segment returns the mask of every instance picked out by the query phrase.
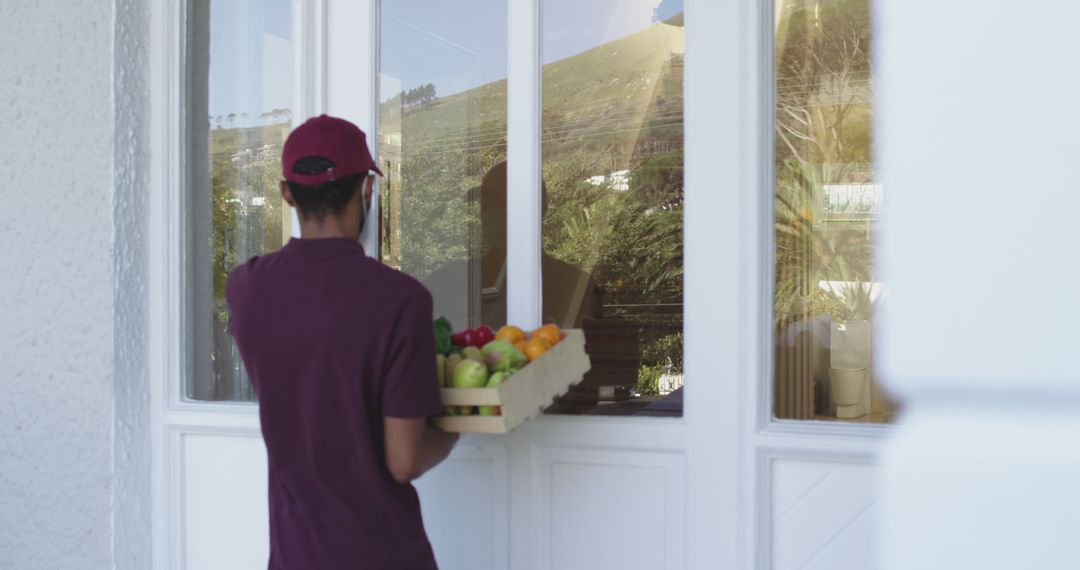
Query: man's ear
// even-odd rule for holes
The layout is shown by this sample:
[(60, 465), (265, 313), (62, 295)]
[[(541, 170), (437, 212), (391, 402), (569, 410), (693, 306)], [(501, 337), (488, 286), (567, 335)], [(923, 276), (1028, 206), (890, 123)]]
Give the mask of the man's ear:
[(365, 209), (370, 207), (373, 193), (373, 186), (375, 178), (374, 173), (365, 178), (363, 188), (363, 197)]
[(281, 194), (285, 202), (288, 203), (291, 207), (296, 208), (296, 204), (289, 187), (287, 182), (283, 180), (279, 183)]

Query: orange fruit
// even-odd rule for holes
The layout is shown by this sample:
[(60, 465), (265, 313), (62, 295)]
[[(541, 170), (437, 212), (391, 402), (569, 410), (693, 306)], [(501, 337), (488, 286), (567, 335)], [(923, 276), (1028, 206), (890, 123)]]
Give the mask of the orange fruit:
[(501, 327), (495, 335), (495, 339), (500, 340), (504, 340), (512, 344), (516, 344), (517, 342), (526, 340), (526, 336), (524, 331), (518, 327), (511, 325), (508, 325)]
[(532, 332), (532, 338), (539, 338), (545, 340), (550, 346), (554, 346), (562, 340), (562, 333), (558, 326), (552, 323), (544, 325)]
[(523, 352), (529, 360), (531, 362), (543, 355), (549, 349), (551, 345), (542, 338), (534, 337), (525, 343)]
[(526, 340), (520, 340), (518, 341), (513, 343), (513, 346), (519, 350), (524, 354), (525, 350), (527, 342)]

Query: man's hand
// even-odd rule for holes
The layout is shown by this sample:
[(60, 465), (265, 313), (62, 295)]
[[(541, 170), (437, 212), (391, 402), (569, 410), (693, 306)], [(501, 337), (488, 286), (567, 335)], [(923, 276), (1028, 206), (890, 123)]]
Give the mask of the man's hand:
[(427, 425), (427, 418), (404, 418), (384, 417), (384, 426), (386, 458), (387, 467), (393, 477), (397, 482), (405, 484), (419, 477), (445, 459), (459, 438), (459, 434), (445, 432)]

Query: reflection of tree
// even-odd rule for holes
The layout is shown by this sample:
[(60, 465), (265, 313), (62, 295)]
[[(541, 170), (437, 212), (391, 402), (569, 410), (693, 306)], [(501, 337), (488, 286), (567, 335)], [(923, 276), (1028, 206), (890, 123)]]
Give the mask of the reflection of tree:
[(830, 223), (821, 219), (822, 185), (834, 183), (863, 183), (870, 177), (870, 30), (867, 0), (839, 0), (832, 2), (790, 0), (784, 1), (781, 25), (777, 32), (776, 200), (775, 205), (776, 274), (775, 308), (778, 327), (792, 319), (801, 320), (812, 314), (835, 313), (836, 298), (818, 288), (818, 280), (871, 280), (872, 249), (867, 222)]
[(549, 166), (546, 170), (556, 173), (555, 180), (548, 185), (551, 205), (544, 221), (544, 247), (555, 257), (592, 272), (603, 288), (608, 305), (623, 305), (681, 303), (682, 251), (682, 153), (681, 149), (651, 158), (633, 171), (629, 191), (619, 192), (586, 182), (583, 170), (575, 169), (573, 162)]
[(869, 13), (866, 0), (845, 0), (829, 3), (789, 0), (784, 6), (788, 16), (784, 28), (778, 32), (777, 69), (777, 109), (776, 132), (785, 154), (804, 164), (810, 163), (840, 165), (869, 161), (868, 129), (865, 124), (854, 125), (849, 122), (861, 110), (864, 121), (869, 108), (870, 61), (869, 56)]
[(391, 173), (390, 186), (400, 193), (399, 228), (392, 229), (392, 239), (397, 239), (401, 258), (386, 260), (412, 275), (423, 278), (437, 268), (449, 262), (468, 259), (470, 253), (471, 233), (477, 224), (478, 212), (470, 207), (469, 192), (479, 186), (484, 173), (495, 164), (505, 159), (505, 144), (467, 153), (468, 141), (463, 137), (456, 142), (450, 143), (439, 152), (407, 153), (400, 164), (400, 179), (395, 181)]
[[(810, 419), (828, 402), (827, 396), (816, 393), (815, 385), (828, 387), (826, 376), (830, 357), (827, 348), (830, 337), (829, 323), (851, 318), (869, 318), (870, 307), (867, 283), (873, 281), (872, 220), (841, 219), (824, 212), (824, 184), (862, 184), (872, 181), (871, 155), (872, 83), (869, 0), (781, 0), (776, 36), (775, 213), (774, 370), (774, 406), (778, 418)], [(821, 288), (821, 281), (841, 283)]]
[[(211, 131), (211, 199), (212, 235), (205, 237), (211, 241), (214, 321), (213, 379), (211, 394), (214, 399), (251, 399), (251, 393), (232, 342), (226, 331), (228, 314), (224, 298), (224, 290), (229, 272), (252, 256), (279, 249), (285, 240), (285, 217), (288, 213), (279, 191), (281, 145), (291, 125), (286, 122), (245, 129), (216, 129)], [(280, 110), (265, 117), (288, 115)], [(231, 113), (225, 117), (235, 121), (236, 114)]]
[(402, 91), (382, 103), (383, 105), (396, 106), (400, 106), (407, 108), (419, 105), (423, 105), (434, 101), (436, 97), (436, 89), (434, 85), (430, 83), (413, 88), (407, 91)]

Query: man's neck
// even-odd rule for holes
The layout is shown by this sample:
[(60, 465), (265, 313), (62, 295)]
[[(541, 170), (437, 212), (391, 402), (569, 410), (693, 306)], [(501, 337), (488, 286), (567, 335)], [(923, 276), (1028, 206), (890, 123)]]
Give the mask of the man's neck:
[(340, 216), (327, 216), (321, 219), (307, 218), (300, 218), (300, 238), (304, 240), (320, 240), (330, 238), (347, 238), (354, 241), (360, 241), (360, 223), (357, 214), (348, 210)]
[(344, 224), (336, 223), (328, 219), (320, 222), (313, 220), (301, 220), (300, 227), (301, 239), (348, 238), (354, 240), (359, 240), (359, 233), (358, 229), (346, 228)]

